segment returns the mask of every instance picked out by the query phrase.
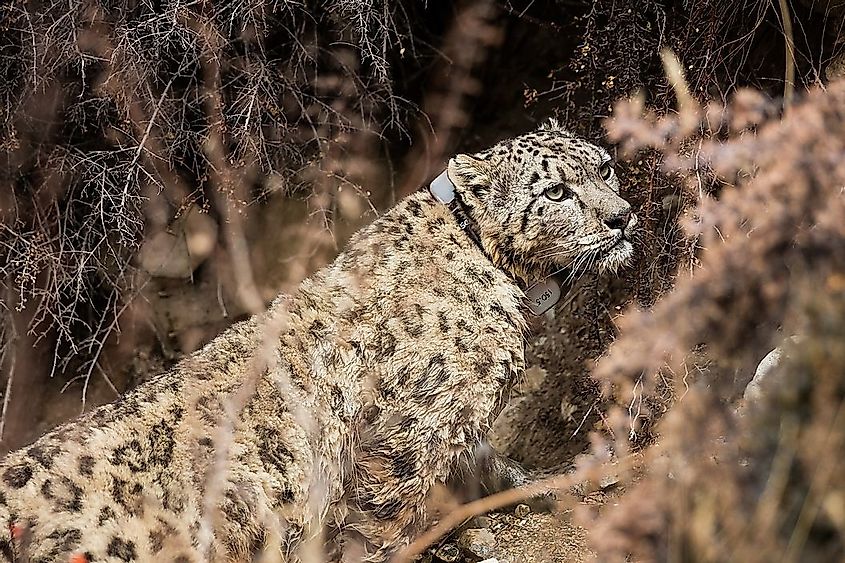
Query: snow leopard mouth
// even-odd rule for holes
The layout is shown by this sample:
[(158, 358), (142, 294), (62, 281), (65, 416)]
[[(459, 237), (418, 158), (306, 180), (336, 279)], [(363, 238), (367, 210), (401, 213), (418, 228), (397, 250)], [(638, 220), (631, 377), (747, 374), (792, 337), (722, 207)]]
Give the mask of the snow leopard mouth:
[(633, 260), (634, 248), (632, 238), (638, 221), (636, 215), (632, 214), (628, 224), (624, 229), (618, 229), (614, 230), (614, 236), (611, 242), (601, 251), (602, 257), (597, 263), (597, 267), (601, 273), (608, 271), (615, 273), (619, 267), (629, 264)]
[(634, 253), (634, 248), (632, 242), (621, 233), (612, 244), (607, 247), (602, 256), (597, 262), (598, 273), (611, 272), (615, 273), (621, 267), (627, 265), (632, 261)]

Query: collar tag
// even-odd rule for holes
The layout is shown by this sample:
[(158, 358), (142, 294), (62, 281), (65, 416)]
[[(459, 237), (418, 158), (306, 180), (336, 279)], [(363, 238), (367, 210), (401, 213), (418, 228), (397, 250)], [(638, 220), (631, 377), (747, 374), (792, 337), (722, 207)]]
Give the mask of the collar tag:
[(546, 312), (558, 302), (561, 296), (561, 288), (557, 281), (554, 277), (550, 277), (535, 284), (526, 290), (526, 296), (528, 300), (528, 307), (532, 314), (538, 316)]
[(453, 202), (455, 198), (455, 187), (454, 185), (448, 176), (447, 170), (443, 170), (429, 185), (429, 190), (436, 199), (447, 206)]

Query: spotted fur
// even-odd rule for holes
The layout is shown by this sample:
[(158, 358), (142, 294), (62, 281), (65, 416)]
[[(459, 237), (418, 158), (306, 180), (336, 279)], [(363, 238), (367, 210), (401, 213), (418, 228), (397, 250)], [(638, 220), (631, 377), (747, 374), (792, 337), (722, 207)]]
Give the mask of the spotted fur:
[[(605, 151), (552, 126), (500, 143), (482, 153), (453, 157), (448, 168), (459, 198), (480, 236), (481, 247), (460, 228), (453, 214), (424, 190), (412, 195), (353, 237), (345, 251), (329, 266), (303, 282), (293, 297), (279, 296), (266, 313), (235, 325), (179, 365), (119, 399), (51, 432), (30, 446), (9, 454), (0, 465), (0, 517), (8, 527), (0, 535), (1, 557), (45, 562), (246, 560), (268, 545), (287, 560), (297, 560), (297, 546), (314, 536), (345, 560), (384, 561), (429, 522), (427, 503), (434, 488), (462, 474), (483, 448), (486, 432), (506, 401), (510, 387), (524, 370), (525, 288), (542, 276), (564, 268), (570, 271), (614, 269), (632, 255), (628, 236), (636, 221), (619, 192), (616, 178), (602, 179), (599, 169), (607, 158)], [(525, 478), (514, 464), (492, 457), (483, 468), (501, 468), (508, 485)], [(560, 200), (548, 199), (548, 189), (557, 186)]]

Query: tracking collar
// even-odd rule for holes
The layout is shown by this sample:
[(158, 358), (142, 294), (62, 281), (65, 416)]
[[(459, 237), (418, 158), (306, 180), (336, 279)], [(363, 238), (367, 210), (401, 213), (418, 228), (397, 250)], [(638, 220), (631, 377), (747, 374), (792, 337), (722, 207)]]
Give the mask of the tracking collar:
[(455, 217), (460, 228), (465, 231), (467, 235), (479, 248), (486, 257), (488, 254), (484, 249), (474, 223), (465, 209), (456, 192), (455, 186), (452, 182), (448, 175), (448, 170), (445, 170), (433, 180), (429, 186), (430, 192), (437, 200), (446, 205)]
[[(455, 217), (459, 226), (487, 257), (474, 223), (457, 195), (455, 186), (448, 175), (448, 170), (444, 170), (430, 183), (429, 188), (430, 193), (450, 210)], [(540, 315), (547, 311), (558, 302), (561, 296), (561, 288), (555, 277), (551, 276), (530, 286), (525, 293), (528, 300), (528, 308), (535, 315)]]

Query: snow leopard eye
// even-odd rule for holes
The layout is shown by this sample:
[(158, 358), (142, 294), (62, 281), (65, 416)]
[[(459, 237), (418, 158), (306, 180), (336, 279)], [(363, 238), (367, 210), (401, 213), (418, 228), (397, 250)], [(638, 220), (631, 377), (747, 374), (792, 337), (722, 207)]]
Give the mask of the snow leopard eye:
[(599, 168), (599, 172), (603, 180), (608, 181), (613, 177), (614, 171), (612, 167), (609, 162), (603, 162)]
[(545, 197), (550, 200), (555, 202), (563, 200), (563, 199), (572, 197), (573, 194), (571, 190), (563, 184), (557, 184), (548, 188), (544, 192)]

